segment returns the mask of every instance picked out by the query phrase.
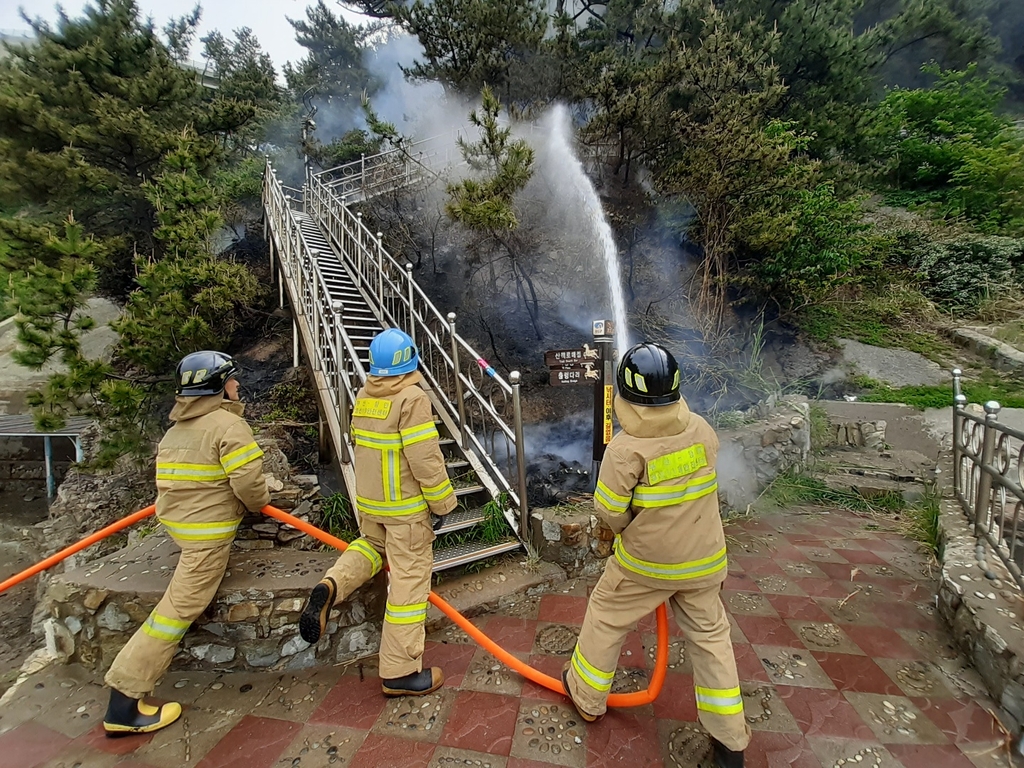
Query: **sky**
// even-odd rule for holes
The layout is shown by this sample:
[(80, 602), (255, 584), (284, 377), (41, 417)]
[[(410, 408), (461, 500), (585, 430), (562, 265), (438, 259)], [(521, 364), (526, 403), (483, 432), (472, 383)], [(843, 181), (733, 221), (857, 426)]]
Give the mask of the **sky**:
[[(207, 0), (202, 3), (202, 18), (191, 56), (198, 59), (201, 49), (198, 39), (214, 29), (219, 30), (227, 37), (235, 29), (245, 26), (251, 27), (264, 49), (271, 56), (279, 73), (284, 62), (301, 59), (305, 51), (295, 42), (293, 30), (285, 18), (304, 18), (306, 6), (314, 0)], [(20, 8), (31, 9), (28, 15), (52, 21), (57, 18), (56, 3), (27, 2), (23, 0), (0, 0), (0, 31), (24, 31), (30, 29), (19, 13)], [(137, 0), (143, 14), (152, 17), (159, 29), (170, 19), (187, 14), (196, 4), (196, 0)], [(60, 4), (70, 17), (79, 16), (87, 0), (66, 0)], [(336, 10), (351, 23), (360, 23), (365, 18), (337, 6)]]

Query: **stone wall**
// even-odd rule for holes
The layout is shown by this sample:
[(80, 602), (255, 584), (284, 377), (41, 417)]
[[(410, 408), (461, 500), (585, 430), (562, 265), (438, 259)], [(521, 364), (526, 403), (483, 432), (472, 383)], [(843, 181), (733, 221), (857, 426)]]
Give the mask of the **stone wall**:
[(801, 471), (805, 466), (811, 446), (809, 406), (806, 397), (793, 397), (770, 401), (751, 409), (744, 416), (748, 422), (735, 428), (718, 430), (720, 444), (718, 465), (719, 495), (723, 506), (727, 509), (743, 511), (779, 474), (789, 471)]
[[(172, 664), (176, 668), (248, 670), (287, 670), (338, 663), (377, 653), (386, 591), (383, 573), (349, 597), (338, 611), (333, 612), (325, 634), (316, 646), (307, 645), (298, 634), (298, 618), (307, 595), (336, 557), (334, 553), (313, 553), (284, 550), (233, 553), (227, 573), (210, 608), (193, 624)], [(64, 659), (98, 671), (106, 670), (124, 644), (154, 608), (167, 585), (179, 552), (170, 540), (156, 533), (108, 557), (53, 577), (43, 598), (44, 628)]]
[(1021, 625), (1024, 614), (1024, 598), (1000, 561), (991, 554), (980, 565), (975, 537), (957, 501), (945, 500), (940, 520), (943, 558), (937, 602), (938, 611), (950, 628), (958, 648), (973, 665), (984, 681), (989, 693), (1001, 706), (1000, 717), (1013, 733), (1020, 733), (1024, 722), (1024, 630)]

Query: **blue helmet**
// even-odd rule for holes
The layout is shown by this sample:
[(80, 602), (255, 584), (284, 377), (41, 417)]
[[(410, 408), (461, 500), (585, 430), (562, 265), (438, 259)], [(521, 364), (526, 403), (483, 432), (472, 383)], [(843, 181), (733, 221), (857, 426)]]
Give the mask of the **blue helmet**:
[(409, 335), (396, 328), (390, 328), (384, 330), (373, 339), (369, 348), (370, 374), (377, 376), (397, 376), (412, 372), (417, 369), (419, 357), (415, 346)]

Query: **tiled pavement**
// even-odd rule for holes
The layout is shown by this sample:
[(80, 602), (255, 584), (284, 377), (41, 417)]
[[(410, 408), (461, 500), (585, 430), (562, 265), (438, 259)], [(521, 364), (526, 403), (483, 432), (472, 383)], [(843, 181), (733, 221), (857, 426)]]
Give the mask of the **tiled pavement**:
[[(691, 669), (680, 632), (673, 626), (669, 675), (662, 694), (653, 705), (612, 712), (597, 724), (583, 725), (564, 699), (512, 674), (452, 627), (429, 637), (426, 661), (444, 666), (449, 681), (440, 692), (422, 699), (384, 700), (374, 668), (369, 664), (298, 674), (171, 673), (156, 693), (186, 704), (184, 720), (158, 734), (107, 741), (98, 726), (105, 702), (105, 691), (82, 671), (63, 667), (29, 680), (0, 714), (0, 768), (199, 768), (486, 766), (493, 768), (624, 766), (686, 768), (706, 765), (707, 738), (696, 724)], [(857, 516), (835, 513), (825, 516), (780, 516), (751, 521), (732, 529), (730, 574), (723, 596), (734, 621), (733, 635), (748, 719), (755, 734), (747, 754), (749, 767), (984, 768), (1007, 765), (1000, 732), (980, 691), (980, 680), (958, 660), (937, 620), (927, 563), (907, 540)], [(556, 675), (572, 649), (591, 584), (582, 580), (476, 621), (494, 640), (541, 670)], [(645, 684), (653, 662), (654, 620), (650, 616), (630, 635), (623, 648), (615, 690), (633, 690)]]

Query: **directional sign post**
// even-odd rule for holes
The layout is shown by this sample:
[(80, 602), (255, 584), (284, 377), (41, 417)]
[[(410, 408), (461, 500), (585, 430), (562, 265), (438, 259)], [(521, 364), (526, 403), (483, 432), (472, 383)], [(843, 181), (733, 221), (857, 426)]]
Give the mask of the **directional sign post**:
[(549, 369), (549, 383), (553, 386), (567, 386), (592, 385), (594, 393), (594, 422), (592, 468), (595, 483), (606, 446), (612, 439), (612, 422), (614, 389), (613, 358), (614, 323), (610, 320), (599, 320), (593, 322), (594, 344), (584, 344), (582, 348), (555, 350), (545, 352), (545, 363)]

